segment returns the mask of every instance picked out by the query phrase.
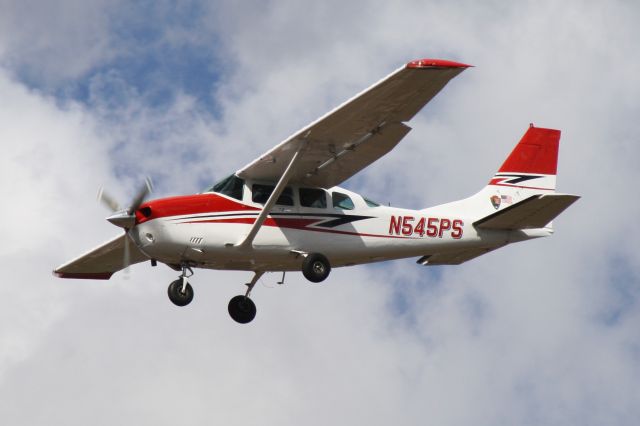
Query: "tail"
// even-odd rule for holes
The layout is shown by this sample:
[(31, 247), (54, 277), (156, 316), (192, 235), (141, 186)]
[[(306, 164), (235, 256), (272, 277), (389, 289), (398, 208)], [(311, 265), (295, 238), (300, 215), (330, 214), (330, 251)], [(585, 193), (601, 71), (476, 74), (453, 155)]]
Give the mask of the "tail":
[(541, 128), (530, 126), (522, 138), (487, 185), (475, 195), (467, 199), (452, 203), (470, 212), (479, 219), (473, 222), (475, 227), (488, 229), (522, 229), (551, 228), (551, 221), (579, 198), (578, 196), (556, 193), (556, 181), (560, 130)]
[(555, 191), (559, 142), (561, 131), (552, 129), (538, 128), (531, 125), (525, 134), (491, 180), (489, 186), (502, 187), (505, 192), (513, 192), (525, 190), (539, 192)]
[(522, 138), (487, 185), (477, 193), (469, 198), (442, 205), (429, 209), (431, 215), (448, 214), (453, 211), (464, 212), (466, 217), (477, 231), (480, 242), (475, 246), (437, 253), (426, 254), (416, 262), (423, 265), (440, 265), (459, 264), (511, 243), (547, 236), (553, 234), (552, 220), (577, 200), (579, 196), (555, 193), (560, 130), (537, 128), (531, 125)]

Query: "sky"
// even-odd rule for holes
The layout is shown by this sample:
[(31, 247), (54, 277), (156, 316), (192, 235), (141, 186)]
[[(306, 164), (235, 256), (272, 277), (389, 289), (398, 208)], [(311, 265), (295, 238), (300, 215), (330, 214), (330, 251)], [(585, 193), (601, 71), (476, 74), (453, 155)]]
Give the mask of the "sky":
[[(62, 0), (57, 2), (0, 0), (0, 181), (2, 236), (0, 262), (6, 278), (0, 286), (0, 419), (11, 425), (327, 424), (480, 425), (635, 425), (640, 414), (640, 259), (638, 253), (640, 203), (635, 185), (640, 179), (638, 52), (640, 4), (630, 1), (357, 1), (182, 1)], [(413, 130), (394, 151), (346, 183), (345, 187), (392, 206), (421, 208), (465, 197), (484, 186), (530, 123), (562, 130), (557, 189), (583, 197), (555, 221), (553, 237), (510, 246), (456, 267), (420, 267), (412, 259), (334, 270), (325, 284), (311, 285), (298, 273), (287, 274), (286, 285), (278, 286), (279, 274), (266, 274), (251, 294), (259, 310), (253, 324), (241, 326), (227, 317), (227, 300), (242, 292), (249, 273), (198, 270), (192, 279), (195, 302), (181, 309), (167, 300), (166, 288), (177, 274), (164, 266), (137, 265), (107, 281), (59, 280), (50, 270), (119, 233), (103, 219), (108, 213), (95, 199), (101, 185), (125, 203), (148, 175), (154, 180), (156, 197), (195, 192), (238, 169), (303, 126), (408, 61), (425, 57), (449, 59), (475, 65), (458, 76), (411, 123)]]

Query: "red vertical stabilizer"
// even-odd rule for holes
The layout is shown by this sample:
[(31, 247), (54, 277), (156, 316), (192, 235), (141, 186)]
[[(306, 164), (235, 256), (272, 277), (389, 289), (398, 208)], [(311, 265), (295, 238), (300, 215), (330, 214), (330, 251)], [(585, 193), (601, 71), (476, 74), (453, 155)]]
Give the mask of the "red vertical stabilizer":
[(558, 150), (561, 131), (555, 129), (537, 128), (531, 125), (520, 141), (500, 168), (498, 173), (525, 173), (549, 175), (556, 175), (557, 169)]

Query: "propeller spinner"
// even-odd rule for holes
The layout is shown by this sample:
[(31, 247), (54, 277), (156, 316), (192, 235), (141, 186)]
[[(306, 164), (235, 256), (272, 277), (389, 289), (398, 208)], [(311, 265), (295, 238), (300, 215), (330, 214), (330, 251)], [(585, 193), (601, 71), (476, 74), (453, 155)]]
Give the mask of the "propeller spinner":
[(107, 193), (101, 188), (98, 193), (98, 199), (114, 213), (106, 218), (111, 223), (119, 227), (123, 228), (125, 235), (124, 241), (123, 264), (125, 268), (125, 279), (128, 273), (128, 268), (130, 264), (130, 251), (129, 244), (131, 243), (129, 237), (129, 231), (135, 224), (135, 212), (140, 206), (152, 191), (152, 185), (151, 180), (147, 177), (143, 185), (136, 194), (131, 203), (127, 208), (122, 208), (114, 198)]
[(150, 179), (146, 177), (144, 184), (136, 194), (130, 205), (126, 208), (122, 208), (115, 200), (115, 199), (105, 192), (103, 188), (100, 189), (98, 195), (98, 199), (110, 209), (114, 213), (106, 218), (109, 222), (126, 230), (131, 229), (135, 224), (135, 212), (140, 206), (151, 192), (152, 190), (152, 184)]

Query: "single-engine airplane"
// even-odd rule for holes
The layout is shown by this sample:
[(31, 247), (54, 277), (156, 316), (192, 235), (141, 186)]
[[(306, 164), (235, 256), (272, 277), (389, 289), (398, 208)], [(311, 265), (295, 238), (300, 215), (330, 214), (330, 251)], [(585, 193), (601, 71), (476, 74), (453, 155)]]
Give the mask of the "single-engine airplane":
[(338, 185), (393, 149), (411, 129), (407, 124), (448, 82), (470, 66), (448, 60), (422, 59), (410, 62), (291, 136), (249, 164), (215, 184), (203, 193), (145, 201), (151, 189), (146, 184), (127, 208), (122, 209), (105, 193), (101, 199), (116, 212), (106, 219), (125, 231), (108, 242), (57, 268), (54, 273), (61, 278), (108, 279), (116, 272), (139, 262), (150, 261), (153, 266), (161, 262), (181, 273), (168, 287), (169, 298), (177, 307), (191, 303), (194, 293), (187, 280), (196, 268), (252, 271), (253, 275), (244, 294), (232, 298), (228, 306), (229, 315), (240, 324), (254, 320), (256, 308), (249, 295), (264, 272), (284, 272), (300, 270), (309, 281), (320, 282), (327, 278), (332, 268), (417, 256), (419, 265), (457, 265), (511, 243), (548, 236), (553, 233), (552, 220), (580, 197), (555, 192), (560, 131), (530, 126), (520, 141), (485, 187), (468, 198), (420, 210), (413, 210), (384, 206)]

